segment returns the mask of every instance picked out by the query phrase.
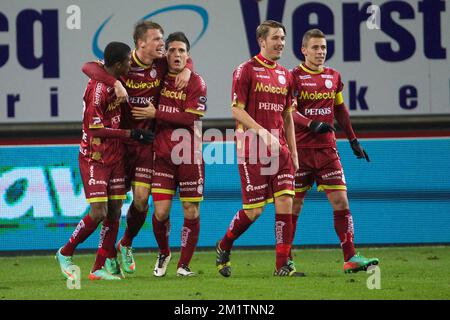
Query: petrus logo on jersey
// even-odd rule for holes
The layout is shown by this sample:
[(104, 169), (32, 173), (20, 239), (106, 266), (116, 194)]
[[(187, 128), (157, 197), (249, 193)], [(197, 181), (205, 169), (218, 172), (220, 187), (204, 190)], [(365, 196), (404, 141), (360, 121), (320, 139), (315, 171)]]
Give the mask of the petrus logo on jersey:
[[(202, 28), (198, 34), (194, 36), (188, 35), (188, 38), (192, 38), (195, 40), (192, 41), (191, 48), (195, 46), (199, 40), (203, 37), (208, 27), (209, 21), (209, 16), (207, 10), (200, 6), (191, 4), (183, 4), (179, 5), (168, 6), (163, 8), (158, 9), (147, 14), (143, 17), (137, 20), (139, 21), (144, 20), (153, 19), (157, 16), (162, 14), (171, 12), (180, 11), (195, 12), (200, 18), (202, 23)], [(99, 59), (103, 59), (103, 52), (99, 46), (99, 39), (103, 31), (106, 26), (114, 16), (113, 14), (106, 18), (103, 22), (98, 28), (94, 34), (92, 42), (92, 50), (95, 56), (99, 58)], [(151, 77), (156, 77), (156, 75), (154, 76)]]

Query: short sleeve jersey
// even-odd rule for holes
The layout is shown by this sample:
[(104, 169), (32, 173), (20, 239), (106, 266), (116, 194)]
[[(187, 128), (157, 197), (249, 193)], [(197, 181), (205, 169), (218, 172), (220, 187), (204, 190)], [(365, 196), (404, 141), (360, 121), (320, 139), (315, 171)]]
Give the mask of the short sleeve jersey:
[[(175, 113), (186, 112), (195, 114), (203, 118), (206, 111), (207, 93), (206, 83), (200, 75), (195, 72), (192, 72), (189, 82), (186, 88), (181, 90), (177, 90), (175, 84), (175, 75), (168, 73), (164, 80), (164, 84), (161, 93), (158, 109), (170, 113)], [(173, 131), (180, 128), (178, 125), (163, 121), (158, 121), (156, 128), (156, 137), (154, 143), (154, 150), (157, 156), (162, 157), (170, 157), (172, 150), (180, 141), (172, 141), (172, 135)], [(194, 124), (188, 128), (191, 138), (193, 144)], [(200, 140), (201, 138), (201, 131), (200, 134)]]
[(83, 98), (83, 104), (82, 139), (80, 145), (80, 150), (81, 156), (85, 158), (89, 161), (93, 161), (108, 165), (112, 164), (121, 159), (123, 155), (123, 147), (122, 143), (119, 139), (109, 138), (96, 138), (91, 136), (90, 129), (110, 128), (117, 129), (120, 127), (121, 117), (121, 109), (120, 105), (117, 101), (113, 88), (107, 86), (103, 83), (91, 79), (88, 83)]
[[(284, 129), (283, 111), (291, 112), (292, 92), (293, 86), (291, 74), (286, 68), (277, 63), (271, 65), (263, 61), (256, 56), (251, 59), (238, 66), (233, 73), (232, 92), (232, 106), (243, 109), (259, 124), (270, 132), (272, 130), (278, 130), (280, 144), (283, 146), (287, 144)], [(248, 150), (249, 144), (246, 144), (245, 156), (248, 156)], [(242, 124), (238, 123), (237, 129), (243, 129)]]
[[(124, 104), (122, 112), (123, 118), (121, 127), (129, 129), (133, 128), (148, 129), (154, 129), (154, 120), (152, 119), (138, 120), (134, 119), (131, 113), (131, 109), (135, 107), (146, 107), (150, 101), (156, 107), (159, 101), (160, 93), (164, 76), (167, 72), (167, 63), (165, 58), (155, 59), (152, 65), (147, 65), (140, 61), (134, 50), (132, 53), (132, 60), (129, 73), (125, 76), (121, 77), (121, 80), (128, 93), (129, 97), (128, 103)], [(139, 142), (130, 140), (130, 143), (139, 144)]]
[[(306, 117), (312, 120), (324, 122), (333, 125), (334, 121), (334, 107), (344, 107), (342, 94), (343, 86), (340, 73), (330, 67), (325, 67), (319, 71), (314, 71), (301, 64), (292, 70), (293, 79), (295, 86), (294, 92), (297, 102), (297, 111)], [(296, 143), (298, 148), (313, 148), (336, 147), (336, 140), (334, 132), (319, 134), (311, 132), (308, 128), (302, 127), (297, 125), (295, 129), (296, 133)]]

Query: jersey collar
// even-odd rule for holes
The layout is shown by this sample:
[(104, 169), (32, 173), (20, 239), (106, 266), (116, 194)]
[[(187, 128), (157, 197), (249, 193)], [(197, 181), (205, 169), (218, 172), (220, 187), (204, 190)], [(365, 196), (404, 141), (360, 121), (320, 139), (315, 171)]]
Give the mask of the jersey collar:
[(324, 70), (323, 68), (319, 70), (313, 70), (309, 68), (303, 63), (302, 62), (299, 66), (306, 72), (312, 74), (319, 74), (323, 72)]
[(138, 57), (136, 53), (136, 50), (133, 50), (132, 55), (133, 60), (135, 61), (137, 65), (145, 69), (149, 68), (151, 65), (144, 64)]
[(257, 61), (265, 67), (271, 69), (272, 69), (276, 68), (277, 64), (275, 63), (277, 62), (271, 61), (263, 57), (261, 53), (258, 54), (258, 55), (254, 57)]

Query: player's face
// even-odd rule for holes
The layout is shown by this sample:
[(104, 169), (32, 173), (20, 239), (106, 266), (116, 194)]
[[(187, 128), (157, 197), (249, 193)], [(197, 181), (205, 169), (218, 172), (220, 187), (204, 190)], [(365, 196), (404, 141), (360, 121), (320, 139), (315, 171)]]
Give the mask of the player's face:
[(260, 39), (261, 52), (264, 57), (269, 59), (273, 61), (280, 59), (284, 49), (285, 45), (285, 34), (282, 28), (270, 28), (268, 35), (265, 39)]
[(180, 41), (173, 41), (168, 44), (167, 53), (166, 55), (170, 72), (175, 73), (179, 73), (185, 68), (188, 57), (189, 57), (189, 53), (187, 52), (187, 48), (185, 43)]
[(155, 59), (163, 57), (165, 52), (164, 47), (164, 42), (163, 35), (159, 29), (147, 29), (146, 33), (142, 39), (138, 41), (138, 49), (143, 56), (150, 59)]
[(322, 38), (310, 38), (307, 42), (306, 47), (302, 47), (302, 52), (305, 57), (305, 61), (307, 65), (312, 67), (317, 68), (321, 67), (324, 63), (326, 58), (327, 50), (326, 39)]
[(119, 66), (119, 70), (118, 73), (122, 76), (127, 75), (130, 69), (131, 63), (131, 53), (130, 53), (125, 60), (121, 62)]

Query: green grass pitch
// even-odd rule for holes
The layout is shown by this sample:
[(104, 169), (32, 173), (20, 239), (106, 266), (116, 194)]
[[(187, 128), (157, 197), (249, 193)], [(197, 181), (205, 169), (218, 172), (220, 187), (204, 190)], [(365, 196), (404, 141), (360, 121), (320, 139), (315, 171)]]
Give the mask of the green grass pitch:
[(342, 270), (342, 255), (340, 249), (295, 249), (295, 258), (298, 270), (308, 273), (306, 278), (280, 278), (272, 276), (275, 257), (274, 250), (233, 250), (231, 257), (233, 272), (231, 278), (222, 278), (215, 269), (215, 253), (211, 251), (200, 251), (195, 254), (191, 264), (192, 270), (200, 274), (194, 278), (180, 278), (175, 275), (179, 252), (174, 252), (166, 277), (160, 278), (152, 277), (152, 270), (156, 257), (156, 252), (135, 254), (137, 266), (137, 272), (120, 281), (88, 281), (88, 275), (94, 260), (94, 254), (75, 255), (74, 261), (81, 269), (81, 289), (68, 289), (53, 255), (4, 257), (0, 258), (0, 300), (19, 299), (102, 299), (197, 300), (208, 299), (257, 300), (261, 299), (274, 300), (325, 299), (450, 299), (450, 246), (422, 246), (420, 247), (407, 247), (361, 248), (360, 252), (366, 256), (380, 258), (380, 279), (381, 289), (367, 289), (368, 278), (373, 275), (362, 271), (355, 274), (344, 274)]

